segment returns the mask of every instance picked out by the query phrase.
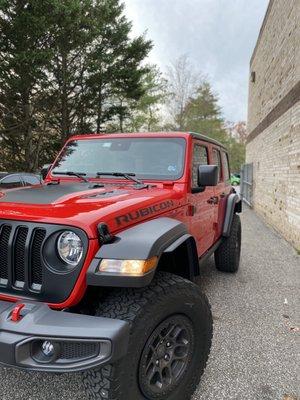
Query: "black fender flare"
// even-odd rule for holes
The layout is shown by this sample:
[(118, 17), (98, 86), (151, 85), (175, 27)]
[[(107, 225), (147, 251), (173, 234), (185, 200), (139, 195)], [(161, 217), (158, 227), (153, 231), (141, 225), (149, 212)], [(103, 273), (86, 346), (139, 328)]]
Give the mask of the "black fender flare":
[[(142, 260), (146, 260), (156, 256), (159, 258), (165, 253), (172, 252), (186, 241), (189, 253), (189, 269), (196, 268), (193, 264), (196, 259), (198, 265), (197, 251), (194, 238), (189, 234), (186, 226), (178, 220), (166, 217), (163, 217), (148, 221), (126, 229), (117, 234), (114, 240), (110, 243), (103, 244), (98, 251), (89, 267), (87, 274), (87, 285), (94, 286), (129, 287), (143, 287), (149, 285), (155, 275), (155, 270), (148, 273), (142, 276), (123, 276), (119, 274), (105, 273), (97, 273), (97, 269), (102, 259), (111, 259), (126, 260), (131, 259)], [(190, 274), (194, 274), (191, 269)]]
[(225, 237), (229, 237), (231, 229), (234, 213), (240, 213), (242, 210), (242, 205), (241, 200), (238, 194), (234, 193), (230, 193), (227, 199), (226, 210), (224, 220), (222, 236)]

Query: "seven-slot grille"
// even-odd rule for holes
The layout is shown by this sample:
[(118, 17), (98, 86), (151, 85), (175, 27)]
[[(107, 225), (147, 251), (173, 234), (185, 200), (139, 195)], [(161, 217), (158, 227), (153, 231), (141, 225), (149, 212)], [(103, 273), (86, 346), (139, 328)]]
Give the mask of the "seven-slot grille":
[(0, 221), (0, 288), (9, 288), (27, 291), (40, 292), (42, 288), (43, 280), (43, 270), (41, 256), (41, 250), (46, 234), (46, 229), (37, 227), (33, 229), (25, 224), (11, 224), (8, 222)]

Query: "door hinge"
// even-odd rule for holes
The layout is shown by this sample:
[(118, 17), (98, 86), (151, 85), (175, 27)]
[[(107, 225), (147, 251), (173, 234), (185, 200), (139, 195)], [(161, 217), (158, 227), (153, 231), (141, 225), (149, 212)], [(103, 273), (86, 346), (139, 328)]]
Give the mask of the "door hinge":
[(196, 206), (192, 205), (188, 205), (188, 209), (187, 214), (189, 216), (194, 216), (196, 212)]

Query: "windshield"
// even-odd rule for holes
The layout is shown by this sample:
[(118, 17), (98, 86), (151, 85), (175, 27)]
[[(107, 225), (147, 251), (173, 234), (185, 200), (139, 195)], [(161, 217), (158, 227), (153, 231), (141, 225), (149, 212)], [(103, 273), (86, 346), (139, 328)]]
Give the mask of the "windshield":
[(107, 172), (134, 173), (137, 178), (143, 179), (166, 180), (177, 180), (183, 175), (185, 148), (185, 139), (181, 138), (131, 138), (112, 138), (75, 140), (68, 143), (63, 150), (52, 171), (56, 174), (63, 173), (67, 171), (71, 171), (79, 173), (84, 173), (89, 177), (96, 177), (98, 172)]

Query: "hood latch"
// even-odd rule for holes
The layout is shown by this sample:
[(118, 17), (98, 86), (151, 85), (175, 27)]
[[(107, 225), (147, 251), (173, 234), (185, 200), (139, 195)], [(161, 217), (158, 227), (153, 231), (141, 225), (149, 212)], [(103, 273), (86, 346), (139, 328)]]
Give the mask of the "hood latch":
[(99, 241), (100, 245), (107, 244), (113, 242), (115, 238), (115, 236), (111, 234), (107, 225), (108, 224), (103, 223), (99, 223), (98, 226)]

